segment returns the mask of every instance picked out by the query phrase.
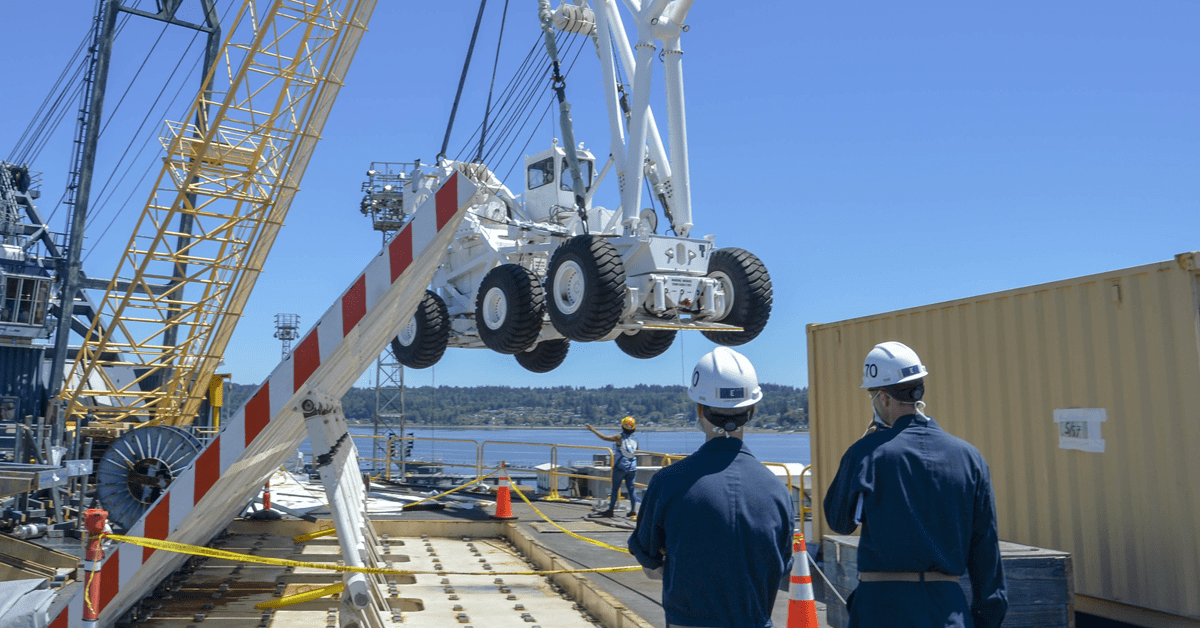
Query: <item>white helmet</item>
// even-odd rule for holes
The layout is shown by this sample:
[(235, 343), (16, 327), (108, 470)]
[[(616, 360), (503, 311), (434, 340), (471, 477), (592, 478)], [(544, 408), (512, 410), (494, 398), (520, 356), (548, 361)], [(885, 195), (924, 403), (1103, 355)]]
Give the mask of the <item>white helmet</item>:
[(698, 403), (715, 408), (746, 408), (759, 402), (763, 396), (754, 367), (746, 357), (727, 347), (720, 346), (702, 357), (696, 365), (694, 369), (688, 393), (689, 398)]
[(928, 370), (921, 362), (915, 351), (900, 342), (891, 341), (877, 344), (868, 354), (863, 364), (863, 380), (861, 388), (882, 388), (919, 379), (928, 375)]

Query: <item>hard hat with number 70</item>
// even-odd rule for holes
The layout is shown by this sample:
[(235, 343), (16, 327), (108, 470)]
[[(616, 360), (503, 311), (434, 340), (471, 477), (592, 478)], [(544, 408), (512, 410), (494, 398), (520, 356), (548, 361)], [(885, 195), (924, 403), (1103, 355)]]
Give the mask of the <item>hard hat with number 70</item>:
[(727, 347), (720, 346), (703, 356), (695, 366), (688, 394), (693, 401), (710, 407), (731, 409), (749, 407), (759, 402), (763, 396), (754, 367), (746, 357)]
[(914, 350), (900, 342), (888, 341), (877, 345), (868, 353), (863, 366), (863, 380), (861, 388), (882, 388), (919, 379), (928, 375), (928, 371)]

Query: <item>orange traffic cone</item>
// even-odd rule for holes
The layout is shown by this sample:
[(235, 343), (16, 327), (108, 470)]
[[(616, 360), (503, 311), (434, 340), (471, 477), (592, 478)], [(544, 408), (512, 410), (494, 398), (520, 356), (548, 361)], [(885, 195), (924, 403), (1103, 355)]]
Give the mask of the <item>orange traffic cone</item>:
[[(500, 484), (497, 490), (496, 512), (491, 518), (502, 520), (510, 520), (518, 518), (512, 514), (509, 481), (506, 469), (503, 476), (500, 480)], [(503, 461), (501, 469), (505, 469), (505, 464)]]
[(815, 597), (808, 565), (808, 559), (803, 533), (797, 533), (794, 537), (793, 549), (794, 555), (790, 583), (790, 589), (787, 624), (787, 628), (819, 628), (816, 612)]

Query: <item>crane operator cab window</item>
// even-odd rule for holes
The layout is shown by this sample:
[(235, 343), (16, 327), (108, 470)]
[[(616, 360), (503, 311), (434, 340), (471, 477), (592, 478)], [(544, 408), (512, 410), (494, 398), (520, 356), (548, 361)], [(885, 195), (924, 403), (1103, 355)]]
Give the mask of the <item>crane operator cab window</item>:
[(0, 324), (16, 324), (40, 327), (44, 326), (50, 289), (50, 282), (49, 278), (4, 274), (0, 273)]
[[(568, 160), (564, 157), (561, 163), (561, 175), (560, 189), (564, 191), (573, 192), (574, 188), (574, 180), (570, 169)], [(590, 160), (580, 159), (579, 162), (581, 176), (583, 180), (583, 188), (586, 193), (589, 189), (592, 181), (593, 162)]]
[(527, 189), (531, 190), (536, 189), (554, 181), (554, 167), (553, 158), (547, 158), (528, 165), (528, 176)]

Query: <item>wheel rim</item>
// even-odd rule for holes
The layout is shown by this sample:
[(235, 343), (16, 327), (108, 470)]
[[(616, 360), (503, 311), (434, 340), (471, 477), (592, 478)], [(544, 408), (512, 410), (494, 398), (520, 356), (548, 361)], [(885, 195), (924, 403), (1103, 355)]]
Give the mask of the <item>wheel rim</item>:
[(502, 289), (498, 287), (492, 287), (485, 295), (483, 305), (483, 315), (484, 323), (490, 330), (497, 330), (504, 324), (507, 314), (507, 301), (506, 296)]
[(415, 314), (401, 330), (397, 337), (398, 340), (402, 346), (409, 347), (415, 342), (417, 334), (417, 326), (416, 317)]
[(732, 280), (725, 272), (720, 271), (716, 271), (709, 274), (709, 278), (717, 280), (721, 286), (724, 296), (717, 304), (716, 315), (713, 320), (718, 321), (722, 320), (729, 314), (732, 309), (734, 298), (734, 286)]
[(570, 315), (575, 313), (580, 307), (584, 296), (585, 278), (583, 271), (579, 264), (570, 259), (559, 266), (554, 278), (553, 287), (555, 305), (559, 312)]

